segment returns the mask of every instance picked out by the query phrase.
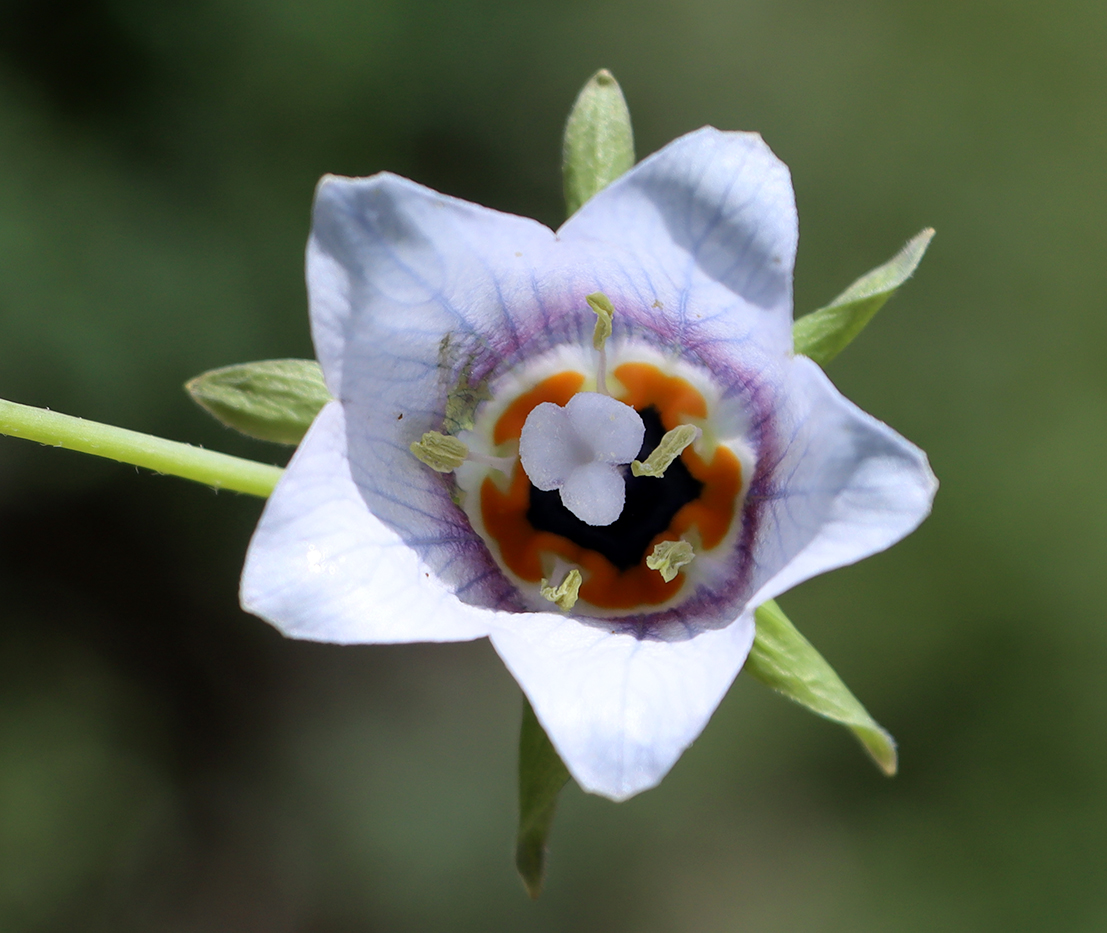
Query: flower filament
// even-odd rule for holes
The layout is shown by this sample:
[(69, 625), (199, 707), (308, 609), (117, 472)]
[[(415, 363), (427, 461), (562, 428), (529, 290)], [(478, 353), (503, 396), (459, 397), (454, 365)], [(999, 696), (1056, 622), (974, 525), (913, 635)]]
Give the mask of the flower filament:
[(606, 343), (612, 332), (612, 324), (614, 313), (614, 307), (609, 299), (600, 291), (587, 296), (586, 301), (597, 317), (593, 335), (593, 348), (598, 351), (599, 357), (597, 372), (597, 391), (605, 396), (609, 394), (606, 381), (607, 360)]

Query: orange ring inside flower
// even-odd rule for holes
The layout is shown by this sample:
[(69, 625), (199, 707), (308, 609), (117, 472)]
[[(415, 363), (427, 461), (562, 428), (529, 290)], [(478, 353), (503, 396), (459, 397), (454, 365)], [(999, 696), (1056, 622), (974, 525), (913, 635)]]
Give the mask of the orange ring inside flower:
[[(481, 486), (481, 512), (486, 530), (499, 545), (502, 562), (519, 578), (536, 584), (544, 577), (543, 556), (555, 556), (581, 568), (584, 579), (578, 597), (602, 609), (623, 610), (660, 605), (677, 596), (685, 580), (682, 572), (667, 584), (658, 572), (647, 568), (644, 557), (637, 565), (621, 571), (605, 556), (552, 532), (535, 530), (528, 519), (531, 484), (520, 464), (505, 492), (488, 477)], [(677, 540), (695, 529), (699, 539), (698, 548), (709, 550), (724, 541), (734, 519), (741, 486), (741, 464), (733, 452), (719, 445), (708, 462), (689, 447), (680, 455), (690, 474), (703, 485), (699, 497), (679, 508), (667, 529), (652, 539), (646, 553), (663, 540)], [(700, 392), (686, 380), (666, 374), (650, 363), (626, 363), (613, 372), (626, 391), (615, 397), (639, 411), (652, 407), (657, 411), (666, 432), (689, 420), (707, 417), (707, 404)], [(496, 445), (520, 438), (525, 419), (538, 404), (549, 401), (564, 407), (585, 382), (583, 374), (565, 371), (550, 377), (516, 398), (496, 422), (492, 433)]]

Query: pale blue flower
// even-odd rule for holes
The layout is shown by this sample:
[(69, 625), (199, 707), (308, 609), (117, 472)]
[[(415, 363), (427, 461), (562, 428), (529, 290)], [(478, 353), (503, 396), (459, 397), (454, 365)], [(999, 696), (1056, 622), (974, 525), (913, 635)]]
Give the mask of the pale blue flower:
[[(584, 790), (623, 799), (657, 783), (703, 727), (741, 668), (754, 638), (753, 608), (808, 578), (882, 550), (912, 531), (928, 513), (936, 485), (923, 452), (843, 398), (813, 362), (792, 355), (792, 275), (798, 224), (788, 171), (757, 135), (702, 129), (670, 144), (595, 196), (555, 233), (534, 221), (481, 208), (385, 173), (367, 179), (325, 178), (317, 190), (307, 268), (313, 338), (328, 385), (336, 399), (321, 412), (269, 501), (249, 549), (242, 584), (242, 604), (292, 637), (344, 644), (464, 640), (487, 636), (522, 687), (560, 755)], [(566, 613), (542, 597), (535, 576), (521, 577), (515, 553), (486, 525), (486, 504), (507, 487), (516, 448), (495, 438), (510, 403), (550, 375), (578, 371), (594, 390), (593, 313), (584, 299), (600, 291), (616, 309), (606, 365), (617, 388), (621, 364), (637, 364), (694, 388), (706, 405), (706, 415), (688, 419), (704, 430), (687, 454), (707, 460), (722, 450), (741, 469), (733, 517), (712, 545), (706, 519), (687, 534), (696, 556), (662, 597), (633, 606), (617, 605), (619, 596), (585, 599), (591, 564), (542, 553), (542, 573), (554, 582), (573, 566), (585, 570), (581, 601)], [(428, 431), (456, 434), (473, 453), (456, 474), (437, 474), (411, 455), (411, 444)], [(590, 454), (564, 469), (625, 470)], [(619, 521), (595, 534), (621, 535)]]

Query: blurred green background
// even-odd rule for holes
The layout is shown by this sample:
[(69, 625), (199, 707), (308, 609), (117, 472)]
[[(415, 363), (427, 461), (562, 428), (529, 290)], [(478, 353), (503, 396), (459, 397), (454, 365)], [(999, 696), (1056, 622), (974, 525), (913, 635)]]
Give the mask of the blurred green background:
[(645, 0), (0, 0), (0, 396), (277, 462), (285, 452), (231, 435), (194, 408), (179, 386), (198, 371), (248, 359), (310, 355), (301, 265), (313, 186), (320, 174), (395, 171), (452, 194), (556, 224), (560, 221), (559, 143), (563, 121), (578, 87), (601, 65), (620, 78), (635, 119), (640, 156), (703, 124), (760, 131), (793, 172), (801, 219), (796, 309), (814, 309), (929, 224), (939, 232), (921, 270), (829, 372), (846, 394), (926, 449), (943, 484), (931, 520), (893, 551), (805, 585), (781, 603), (901, 744), (901, 776), (883, 779), (848, 735), (740, 678), (707, 729), (661, 787), (619, 806), (567, 790), (555, 828), (546, 895), (529, 903), (512, 869), (518, 691), (487, 644), (344, 648), (289, 642), (236, 607), (237, 571), (261, 502), (6, 438), (0, 441), (0, 923), (4, 931), (632, 931), (1098, 931), (1107, 928), (1107, 693), (1107, 482), (1107, 261), (1107, 7), (1102, 2), (1007, 0)]

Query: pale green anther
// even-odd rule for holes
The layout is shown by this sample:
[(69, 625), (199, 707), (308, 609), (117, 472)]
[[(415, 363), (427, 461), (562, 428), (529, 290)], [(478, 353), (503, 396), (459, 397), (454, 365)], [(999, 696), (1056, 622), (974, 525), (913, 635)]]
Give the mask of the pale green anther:
[(595, 350), (602, 350), (612, 333), (612, 322), (615, 309), (609, 299), (601, 292), (596, 292), (586, 297), (586, 301), (597, 317), (593, 338), (593, 345)]
[(663, 477), (666, 470), (701, 433), (698, 427), (686, 424), (678, 426), (665, 434), (658, 445), (645, 462), (634, 460), (631, 464), (631, 471), (634, 476)]
[(666, 583), (673, 580), (681, 568), (691, 563), (695, 556), (693, 548), (687, 541), (664, 541), (655, 546), (652, 552), (646, 559), (646, 564), (649, 569), (658, 571)]
[(579, 589), (582, 583), (582, 576), (580, 571), (574, 568), (570, 570), (559, 586), (555, 587), (551, 586), (546, 579), (541, 580), (540, 593), (546, 599), (554, 603), (560, 608), (567, 611), (572, 609), (577, 602)]
[(419, 441), (411, 444), (410, 448), (415, 457), (423, 463), (438, 472), (445, 473), (451, 472), (461, 466), (468, 455), (468, 447), (461, 441), (454, 437), (436, 432), (426, 432)]

